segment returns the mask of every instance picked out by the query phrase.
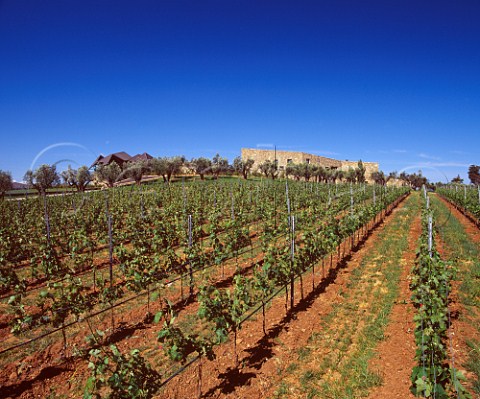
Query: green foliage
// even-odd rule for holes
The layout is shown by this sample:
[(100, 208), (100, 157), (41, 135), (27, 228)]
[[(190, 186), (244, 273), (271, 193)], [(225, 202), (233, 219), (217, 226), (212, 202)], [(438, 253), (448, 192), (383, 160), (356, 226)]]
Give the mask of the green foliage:
[(67, 244), (69, 253), (74, 266), (72, 272), (84, 269), (93, 265), (93, 256), (95, 248), (95, 243), (94, 241), (83, 227), (84, 226), (79, 226), (68, 238)]
[(265, 177), (269, 178), (274, 179), (277, 177), (278, 173), (278, 162), (277, 160), (273, 161), (269, 160), (265, 161), (259, 165), (259, 168), (260, 172), (265, 174)]
[(467, 215), (473, 217), (474, 221), (476, 218), (477, 225), (480, 225), (480, 192), (478, 187), (473, 187), (454, 185), (455, 186), (442, 187), (438, 187), (437, 192), (441, 195), (446, 198), (450, 201), (457, 207), (464, 210)]
[(261, 267), (257, 266), (254, 271), (253, 287), (258, 296), (260, 300), (265, 301), (269, 295), (273, 293), (275, 287), (274, 282), (274, 272), (275, 268), (273, 267), (272, 263), (268, 261), (264, 261)]
[(105, 398), (112, 399), (146, 399), (153, 398), (160, 387), (160, 376), (141, 355), (140, 351), (136, 349), (131, 350), (128, 354), (124, 354), (114, 345), (90, 350), (90, 361), (88, 365), (91, 374), (87, 381), (84, 391), (83, 399), (98, 399)]
[(135, 160), (137, 161), (126, 162), (124, 166), (124, 170), (122, 176), (122, 177), (126, 178), (130, 178), (134, 180), (137, 185), (141, 182), (143, 175), (149, 171), (150, 169), (148, 162), (143, 160)]
[(234, 169), (237, 173), (242, 175), (244, 179), (247, 179), (251, 169), (252, 169), (255, 160), (251, 159), (244, 160), (240, 157), (237, 157), (234, 159), (233, 166)]
[(47, 189), (50, 188), (59, 183), (59, 176), (56, 170), (56, 165), (50, 165), (44, 164), (34, 171), (28, 170), (25, 175), (24, 178), (28, 185), (38, 190), (41, 194), (45, 195)]
[(65, 275), (68, 270), (65, 266), (60, 260), (57, 250), (54, 244), (49, 240), (42, 240), (39, 244), (38, 252), (32, 257), (31, 263), (34, 265), (39, 265), (47, 278), (56, 277), (61, 277)]
[(84, 312), (92, 307), (88, 297), (85, 295), (86, 289), (79, 278), (68, 275), (61, 281), (51, 283), (47, 283), (47, 289), (40, 291), (38, 302), (41, 309), (48, 310), (51, 315), (50, 319), (55, 327), (62, 326), (70, 314), (74, 315), (76, 319)]
[(171, 303), (167, 301), (167, 312), (159, 312), (155, 317), (155, 322), (158, 323), (163, 317), (164, 321), (162, 330), (158, 334), (158, 341), (162, 343), (165, 354), (172, 360), (184, 364), (187, 360), (189, 355), (195, 353), (212, 361), (215, 357), (213, 350), (213, 345), (208, 339), (196, 334), (185, 334), (179, 327), (175, 325), (176, 316), (172, 308)]
[(213, 176), (214, 179), (218, 179), (218, 178), (221, 173), (225, 173), (229, 171), (229, 166), (228, 161), (227, 159), (222, 157), (217, 153), (212, 159), (211, 168), (211, 172)]
[(357, 168), (355, 170), (356, 177), (356, 181), (359, 183), (364, 183), (366, 179), (365, 180), (365, 175), (366, 169), (361, 160), (359, 160), (357, 164)]
[(309, 181), (312, 175), (320, 176), (321, 175), (323, 176), (324, 169), (320, 170), (316, 165), (311, 165), (305, 162), (300, 164), (291, 163), (287, 164), (285, 169), (285, 173), (287, 177), (293, 175), (296, 180), (305, 179), (305, 181)]
[(114, 161), (108, 165), (102, 165), (98, 166), (95, 173), (97, 179), (106, 183), (108, 187), (113, 187), (116, 182), (120, 178), (122, 171), (119, 165)]
[(244, 217), (242, 213), (238, 212), (237, 213), (234, 220), (228, 220), (225, 224), (225, 228), (227, 232), (227, 238), (226, 249), (227, 253), (231, 255), (235, 255), (240, 249), (250, 244), (250, 239), (248, 226)]
[(64, 179), (65, 183), (72, 187), (74, 187), (80, 192), (85, 191), (86, 187), (92, 180), (92, 176), (87, 166), (81, 166), (78, 170), (74, 169), (69, 165), (67, 170), (66, 170), (61, 173), (61, 177)]
[(220, 213), (216, 210), (215, 210), (209, 214), (209, 219), (210, 223), (209, 228), (209, 239), (212, 249), (211, 257), (215, 265), (220, 265), (228, 257), (224, 250), (225, 245), (221, 242), (219, 237), (221, 232), (220, 219)]
[[(181, 328), (173, 315), (162, 315), (166, 321), (160, 338), (169, 358), (180, 361), (196, 353), (209, 357), (212, 345), (227, 341), (230, 333), (237, 333), (248, 309), (256, 302), (265, 300), (277, 289), (286, 284), (335, 248), (343, 237), (366, 221), (368, 217), (399, 196), (403, 191), (394, 189), (380, 196), (376, 207), (364, 206), (361, 201), (364, 197), (360, 189), (355, 192), (355, 216), (341, 221), (341, 212), (349, 208), (349, 187), (291, 182), (289, 196), (292, 212), (298, 218), (297, 251), (293, 262), (290, 247), (291, 237), (283, 238), (289, 232), (285, 208), (286, 199), (284, 182), (268, 181), (246, 182), (237, 178), (234, 184), (220, 180), (213, 182), (194, 182), (183, 185), (155, 183), (143, 191), (135, 187), (120, 187), (109, 190), (48, 198), (48, 218), (52, 227), (50, 240), (44, 236), (44, 203), (33, 198), (20, 202), (4, 201), (0, 202), (0, 282), (5, 292), (11, 293), (10, 308), (14, 315), (13, 331), (23, 333), (48, 324), (58, 326), (75, 319), (94, 305), (101, 309), (113, 304), (131, 290), (140, 293), (152, 287), (162, 287), (165, 279), (173, 279), (189, 270), (200, 271), (206, 266), (224, 265), (227, 258), (234, 256), (251, 243), (250, 236), (259, 237), (264, 256), (256, 268), (253, 281), (239, 275), (234, 277), (234, 287), (228, 290), (207, 286), (201, 287), (199, 296), (201, 325), (212, 329), (191, 331)], [(32, 296), (26, 297), (28, 269), (16, 269), (32, 258), (31, 276), (46, 280), (47, 286), (38, 298), (39, 309), (30, 307)], [(96, 271), (106, 256), (105, 247), (109, 242), (107, 215), (112, 219), (114, 251), (112, 281), (105, 278), (109, 271)], [(186, 214), (194, 219), (191, 247), (186, 242)], [(89, 274), (73, 275), (93, 266), (94, 283)], [(252, 246), (252, 257), (256, 248)]]
[(146, 247), (141, 245), (135, 246), (133, 250), (129, 251), (121, 244), (116, 250), (117, 257), (120, 263), (120, 269), (122, 270), (127, 288), (135, 292), (139, 292), (145, 289), (156, 280), (156, 269), (151, 261), (150, 256)]
[(252, 304), (251, 289), (251, 281), (237, 274), (234, 278), (234, 286), (233, 290), (219, 290), (211, 286), (204, 286), (200, 288), (199, 298), (200, 306), (198, 313), (199, 317), (207, 320), (213, 323), (216, 339), (216, 343), (224, 343), (228, 338), (228, 334), (230, 329), (235, 332), (240, 328), (242, 317)]
[(477, 185), (477, 186), (480, 185), (480, 166), (476, 165), (470, 165), (468, 171), (468, 175), (470, 180), (472, 184)]
[(24, 295), (26, 287), (24, 284), (21, 291), (9, 297), (8, 304), (13, 311), (14, 317), (10, 324), (11, 326), (11, 332), (15, 335), (17, 335), (27, 331), (33, 326), (34, 320), (32, 316), (26, 311), (25, 306), (22, 302), (22, 296)]
[[(434, 246), (434, 238), (432, 237), (432, 246), (428, 248), (428, 218), (433, 216), (431, 211), (425, 211), (423, 217), (423, 233), (421, 237), (420, 249), (412, 273), (412, 279), (410, 285), (412, 293), (412, 301), (417, 311), (414, 317), (415, 325), (415, 340), (417, 344), (416, 358), (419, 364), (413, 369), (411, 377), (412, 385), (411, 390), (416, 396), (433, 397), (440, 399), (449, 399), (451, 390), (455, 389), (458, 398), (466, 398), (470, 397), (458, 380), (461, 374), (450, 366), (447, 361), (448, 299), (448, 294), (450, 290), (450, 282), (453, 276), (454, 270), (451, 266), (441, 260), (439, 255)], [(452, 375), (457, 375), (456, 379), (452, 381)]]
[(3, 250), (0, 250), (0, 292), (4, 292), (9, 290), (14, 287), (20, 284), (20, 280), (17, 274), (13, 268), (8, 265), (7, 258), (7, 254), (5, 254)]
[(100, 303), (107, 304), (111, 304), (123, 296), (124, 288), (120, 285), (112, 284), (107, 280), (102, 278), (98, 278), (96, 284), (100, 291), (99, 299)]
[(205, 180), (204, 179), (205, 174), (209, 173), (211, 170), (212, 163), (210, 159), (202, 157), (198, 157), (200, 158), (194, 158), (190, 161), (189, 166), (189, 168), (200, 176), (201, 180)]
[(4, 193), (12, 189), (13, 185), (12, 177), (10, 173), (6, 171), (0, 170), (0, 199), (3, 199)]

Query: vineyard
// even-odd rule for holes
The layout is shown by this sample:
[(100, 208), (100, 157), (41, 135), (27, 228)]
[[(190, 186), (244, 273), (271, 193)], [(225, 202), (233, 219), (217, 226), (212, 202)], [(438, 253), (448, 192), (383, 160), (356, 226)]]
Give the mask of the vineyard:
[[(400, 397), (470, 398), (480, 394), (479, 251), (480, 191), (464, 187), (444, 187), (435, 194), (367, 184), (331, 184), (311, 182), (218, 180), (122, 187), (96, 192), (34, 197), (0, 202), (0, 363), (4, 371), (0, 379), (2, 397), (142, 398), (259, 397), (399, 397), (373, 391), (396, 382), (406, 394)], [(392, 362), (404, 364), (405, 379), (401, 383), (376, 359), (395, 337), (408, 348)], [(390, 330), (389, 319), (408, 320), (408, 327)]]

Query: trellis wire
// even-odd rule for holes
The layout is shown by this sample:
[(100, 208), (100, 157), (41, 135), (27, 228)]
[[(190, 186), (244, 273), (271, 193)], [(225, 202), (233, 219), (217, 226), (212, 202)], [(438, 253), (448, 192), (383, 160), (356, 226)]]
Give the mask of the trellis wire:
[(292, 262), (294, 261), (295, 249), (295, 217), (293, 214), (291, 217), (291, 254)]
[[(192, 223), (192, 215), (188, 215), (188, 246), (190, 250), (192, 247), (193, 242)], [(190, 296), (193, 296), (193, 286), (194, 282), (193, 275), (193, 267), (190, 259), (189, 261), (189, 273), (190, 281), (189, 288)]]
[[(29, 344), (53, 334), (83, 321), (107, 312), (113, 309), (122, 305), (145, 295), (147, 295), (147, 291), (142, 291), (142, 292), (129, 298), (123, 300), (113, 304), (106, 308), (96, 312), (90, 314), (50, 331), (28, 340), (12, 346), (8, 348), (4, 349), (0, 351), (0, 355), (10, 351)], [(168, 285), (180, 280), (186, 277), (190, 273), (188, 272), (169, 281), (163, 283), (163, 285)], [(196, 273), (207, 269), (215, 266), (213, 264), (204, 268), (196, 269), (192, 272)], [(252, 250), (248, 249), (244, 251), (239, 253), (238, 256), (250, 251)], [(109, 225), (111, 226), (111, 215), (108, 214)], [(285, 236), (288, 234), (281, 234), (277, 236), (277, 239), (283, 236)], [(253, 248), (256, 249), (262, 246), (260, 244)], [(286, 284), (279, 290), (283, 290), (287, 284)], [(182, 264), (186, 266), (186, 263)]]
[[(425, 347), (424, 341), (425, 343), (424, 336), (424, 312), (422, 312), (421, 326), (422, 334), (422, 361), (423, 373), (425, 377), (426, 375), (426, 368), (425, 364), (426, 360)], [(423, 288), (422, 291), (422, 304), (425, 308), (425, 302)], [(424, 397), (426, 397), (426, 393), (424, 389)]]
[(183, 203), (184, 213), (186, 213), (187, 205), (187, 196), (185, 186), (185, 180), (183, 177), (182, 182), (182, 187), (183, 199)]
[(294, 304), (294, 290), (295, 292), (294, 284), (295, 278), (294, 267), (295, 245), (295, 217), (293, 214), (290, 218), (291, 246), (291, 273), (290, 294), (290, 307), (293, 308)]
[(354, 205), (353, 190), (353, 186), (351, 182), (350, 185), (350, 209), (352, 216), (354, 212)]
[(429, 257), (432, 258), (433, 239), (433, 222), (431, 214), (428, 218), (428, 247)]
[(46, 235), (48, 244), (50, 244), (50, 221), (48, 212), (47, 201), (46, 195), (44, 193), (43, 197), (44, 207), (44, 214), (46, 229)]
[[(91, 318), (107, 312), (113, 309), (131, 301), (139, 298), (145, 295), (147, 295), (147, 291), (145, 290), (131, 297), (111, 305), (109, 307), (82, 317), (77, 320), (73, 321), (55, 329), (47, 332), (38, 336), (25, 341), (2, 350), (0, 350), (0, 355), (10, 351), (29, 344), (53, 334), (57, 332), (84, 321)], [(163, 283), (164, 287), (188, 276), (190, 272), (187, 272), (173, 279)], [(194, 270), (193, 273), (201, 272), (217, 265), (213, 264), (206, 267)], [(249, 249), (237, 254), (241, 255), (250, 251)], [(253, 248), (255, 249), (260, 248), (262, 244), (260, 244)], [(277, 236), (277, 238), (284, 236), (287, 234), (282, 234)], [(282, 286), (282, 291), (285, 286)]]
[(109, 213), (107, 217), (108, 225), (109, 246), (109, 264), (110, 284), (112, 287), (113, 283), (113, 244), (112, 223), (112, 217)]
[[(143, 292), (131, 298), (128, 298), (113, 305), (106, 309), (96, 312), (76, 321), (67, 324), (54, 330), (25, 342), (18, 344), (13, 347), (7, 349), (0, 352), (0, 354), (13, 349), (14, 348), (22, 346), (35, 341), (49, 335), (66, 328), (74, 324), (94, 316), (98, 315), (121, 305), (139, 297), (147, 294), (147, 292)], [(109, 224), (109, 230), (110, 242), (112, 245), (111, 224), (111, 215), (108, 215), (108, 210), (107, 212)], [(293, 230), (295, 229), (295, 222), (294, 216), (292, 220)], [(293, 247), (292, 255), (293, 257), (294, 251), (294, 242), (292, 242), (292, 249)], [(107, 211), (108, 209), (108, 199), (107, 201)], [(189, 215), (189, 216), (191, 220), (191, 215)]]
[[(13, 347), (6, 350), (0, 351), (0, 355), (4, 353), (15, 348), (20, 347), (49, 335), (66, 328), (81, 321), (100, 314), (112, 309), (139, 297), (147, 294), (147, 292), (142, 292), (142, 293), (113, 305), (109, 308), (103, 310), (90, 315), (80, 320), (75, 321), (56, 329), (56, 330), (50, 332), (23, 343), (16, 345)], [(198, 355), (181, 368), (175, 373), (167, 378), (164, 382), (161, 383), (161, 387), (165, 385), (175, 377), (177, 376), (192, 364), (196, 361), (200, 359), (200, 355)], [(241, 324), (247, 320), (263, 306), (261, 305), (249, 315), (243, 319), (240, 323)], [(278, 291), (271, 296), (267, 301), (268, 302), (280, 292), (285, 288), (281, 287)], [(398, 198), (393, 204), (398, 204), (399, 200)]]
[(231, 220), (234, 221), (235, 219), (235, 213), (234, 200), (233, 187), (231, 190)]

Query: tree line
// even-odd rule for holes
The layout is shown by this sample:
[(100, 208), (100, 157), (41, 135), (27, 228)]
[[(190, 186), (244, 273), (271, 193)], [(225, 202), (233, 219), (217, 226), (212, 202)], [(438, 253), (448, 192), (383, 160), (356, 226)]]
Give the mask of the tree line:
[[(221, 175), (230, 175), (237, 174), (247, 179), (251, 171), (254, 161), (250, 159), (246, 160), (236, 157), (231, 165), (228, 160), (217, 153), (212, 159), (204, 157), (194, 158), (189, 161), (183, 156), (161, 157), (145, 160), (129, 162), (120, 165), (114, 161), (107, 165), (99, 165), (93, 172), (86, 166), (82, 166), (77, 169), (73, 169), (70, 164), (66, 170), (59, 172), (56, 165), (43, 164), (35, 170), (28, 170), (24, 176), (24, 180), (29, 187), (37, 190), (40, 194), (44, 195), (48, 189), (61, 184), (74, 188), (78, 191), (83, 192), (91, 182), (96, 182), (102, 183), (111, 188), (117, 183), (126, 179), (131, 179), (139, 185), (145, 175), (161, 176), (166, 183), (170, 182), (173, 176), (186, 173), (194, 173), (204, 180), (207, 175), (211, 175), (213, 179), (217, 179)], [(13, 180), (10, 172), (0, 170), (0, 195), (2, 199), (6, 192), (13, 189)]]

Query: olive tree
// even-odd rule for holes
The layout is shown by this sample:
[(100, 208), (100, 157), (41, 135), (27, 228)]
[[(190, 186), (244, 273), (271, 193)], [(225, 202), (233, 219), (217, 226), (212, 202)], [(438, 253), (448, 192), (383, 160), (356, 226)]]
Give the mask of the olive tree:
[(326, 182), (330, 182), (334, 184), (335, 184), (337, 180), (341, 182), (344, 179), (346, 179), (346, 172), (340, 169), (327, 169), (325, 170), (326, 174)]
[[(285, 177), (288, 179), (289, 176), (292, 176), (296, 177), (296, 173), (297, 167), (296, 169), (296, 164), (292, 163), (288, 163), (285, 168)], [(265, 173), (266, 177), (269, 177), (269, 165), (264, 163), (260, 165), (259, 169), (264, 173)]]
[(199, 175), (201, 180), (204, 180), (205, 176), (205, 174), (211, 171), (212, 163), (210, 159), (202, 157), (198, 157), (200, 158), (192, 158), (192, 159), (189, 164), (189, 169), (193, 171), (195, 173)]
[(287, 177), (291, 175), (298, 181), (303, 177), (305, 177), (305, 169), (304, 164), (300, 164), (290, 163), (286, 166), (285, 173)]
[(50, 165), (44, 164), (34, 171), (28, 170), (25, 175), (24, 179), (29, 186), (35, 188), (40, 194), (44, 195), (46, 194), (46, 190), (50, 188), (59, 183), (60, 179), (56, 169), (56, 165)]
[(451, 183), (458, 184), (463, 184), (464, 180), (461, 178), (459, 174), (451, 180)]
[(410, 186), (415, 189), (419, 189), (420, 188), (428, 183), (428, 179), (422, 175), (421, 169), (420, 171), (419, 169), (418, 173), (409, 174), (405, 175), (407, 176), (407, 180)]
[(106, 183), (108, 187), (113, 187), (121, 175), (122, 171), (119, 165), (114, 161), (107, 165), (102, 165), (98, 167), (96, 171), (96, 175), (97, 179)]
[(476, 185), (480, 185), (480, 166), (476, 165), (470, 165), (468, 171), (468, 176), (472, 184)]
[(142, 179), (144, 174), (148, 172), (150, 169), (149, 163), (142, 160), (138, 160), (140, 161), (128, 162), (126, 163), (126, 167), (124, 167), (123, 175), (128, 178), (132, 178), (138, 186)]
[(217, 153), (213, 158), (212, 161), (211, 171), (214, 179), (218, 179), (219, 175), (228, 171), (229, 169), (229, 164), (227, 159), (222, 157)]
[(356, 180), (359, 183), (364, 183), (366, 180), (365, 176), (366, 170), (366, 169), (361, 160), (359, 160), (357, 164), (357, 167), (355, 168)]
[(164, 182), (169, 182), (174, 175), (179, 173), (183, 164), (184, 164), (185, 160), (184, 156), (175, 156), (173, 157), (162, 157), (151, 159), (149, 162), (150, 170), (155, 174), (163, 177)]
[(373, 173), (372, 171), (371, 177), (374, 182), (379, 185), (385, 185), (388, 179), (386, 177), (383, 171), (374, 171)]
[(347, 182), (351, 183), (355, 183), (357, 180), (357, 174), (356, 169), (349, 167), (347, 171), (345, 172), (345, 176), (344, 176)]
[(87, 186), (92, 180), (92, 175), (86, 166), (82, 166), (78, 169), (72, 169), (70, 165), (69, 165), (67, 170), (63, 171), (61, 174), (61, 176), (65, 182), (67, 184), (72, 187), (76, 187), (79, 192), (84, 192)]
[(259, 170), (263, 173), (264, 173), (267, 178), (269, 177), (273, 179), (277, 178), (278, 166), (278, 161), (275, 161), (267, 160), (265, 161), (259, 165)]
[(251, 159), (244, 160), (240, 157), (236, 157), (234, 160), (233, 165), (235, 172), (242, 175), (244, 179), (247, 179), (250, 172), (253, 166), (255, 160)]
[(311, 165), (308, 163), (304, 162), (300, 164), (299, 165), (301, 177), (302, 177), (306, 180), (304, 181), (309, 181), (312, 175), (313, 170)]
[(0, 196), (2, 200), (3, 198), (5, 193), (13, 188), (12, 176), (11, 176), (10, 172), (0, 170)]
[(313, 169), (312, 173), (315, 178), (317, 182), (327, 182), (328, 177), (328, 173), (326, 168), (322, 166), (315, 166)]
[(404, 186), (405, 185), (410, 184), (409, 181), (409, 175), (405, 172), (404, 171), (400, 173), (398, 177), (402, 182)]

